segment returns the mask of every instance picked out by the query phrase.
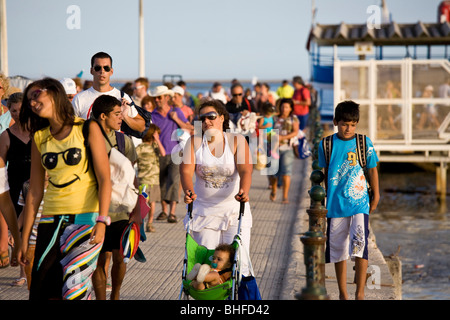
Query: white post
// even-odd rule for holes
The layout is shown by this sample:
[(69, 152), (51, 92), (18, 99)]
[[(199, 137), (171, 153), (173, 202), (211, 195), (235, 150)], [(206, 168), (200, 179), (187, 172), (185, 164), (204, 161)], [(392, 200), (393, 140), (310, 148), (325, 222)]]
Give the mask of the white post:
[(0, 0), (0, 70), (4, 75), (9, 76), (8, 57), (8, 53), (7, 32), (6, 9), (6, 0)]
[(144, 27), (143, 6), (143, 0), (139, 0), (139, 77), (145, 77), (145, 59), (144, 48)]

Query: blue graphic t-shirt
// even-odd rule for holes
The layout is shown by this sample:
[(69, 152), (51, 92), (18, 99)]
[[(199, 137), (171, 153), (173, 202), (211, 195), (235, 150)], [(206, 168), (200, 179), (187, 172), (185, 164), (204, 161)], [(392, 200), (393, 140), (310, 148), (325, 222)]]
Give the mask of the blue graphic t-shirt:
[[(327, 218), (348, 217), (360, 213), (369, 214), (370, 205), (366, 181), (363, 170), (359, 163), (356, 145), (356, 137), (347, 141), (341, 140), (335, 133), (333, 137), (332, 152), (328, 170), (327, 193)], [(366, 137), (367, 151), (367, 169), (377, 167), (378, 158), (370, 138)], [(319, 145), (319, 164), (323, 169), (326, 165), (322, 142)]]

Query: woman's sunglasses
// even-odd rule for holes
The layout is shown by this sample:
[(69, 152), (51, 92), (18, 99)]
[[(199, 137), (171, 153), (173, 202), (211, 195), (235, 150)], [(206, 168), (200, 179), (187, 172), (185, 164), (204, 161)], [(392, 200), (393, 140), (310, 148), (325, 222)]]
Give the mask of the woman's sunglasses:
[(93, 69), (97, 72), (101, 71), (102, 67), (105, 72), (109, 72), (111, 71), (111, 67), (109, 66), (102, 66), (104, 67), (96, 65)]
[(37, 89), (32, 92), (31, 91), (30, 98), (29, 100), (32, 101), (32, 100), (36, 101), (36, 100), (40, 95), (42, 92), (46, 92), (48, 90), (46, 89)]
[(203, 122), (207, 119), (211, 121), (215, 120), (218, 116), (219, 115), (215, 112), (209, 112), (205, 114), (204, 114), (199, 117), (202, 122)]

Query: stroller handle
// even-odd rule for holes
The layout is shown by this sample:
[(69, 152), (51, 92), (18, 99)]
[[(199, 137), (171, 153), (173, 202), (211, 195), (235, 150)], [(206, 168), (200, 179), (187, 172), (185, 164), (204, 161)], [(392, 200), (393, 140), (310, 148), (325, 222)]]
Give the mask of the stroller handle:
[[(240, 201), (240, 208), (239, 217), (238, 219), (239, 221), (244, 214), (245, 208), (245, 202)], [(192, 202), (188, 204), (188, 214), (190, 219), (192, 219), (193, 204), (193, 200)], [(190, 196), (192, 196), (192, 192), (190, 192)]]
[[(193, 204), (193, 200), (192, 202), (188, 204), (188, 210), (189, 218), (192, 219)], [(192, 193), (193, 192), (189, 191), (189, 196), (192, 197)]]
[(245, 208), (245, 202), (240, 202), (240, 207), (239, 218), (238, 217), (239, 221), (244, 214)]

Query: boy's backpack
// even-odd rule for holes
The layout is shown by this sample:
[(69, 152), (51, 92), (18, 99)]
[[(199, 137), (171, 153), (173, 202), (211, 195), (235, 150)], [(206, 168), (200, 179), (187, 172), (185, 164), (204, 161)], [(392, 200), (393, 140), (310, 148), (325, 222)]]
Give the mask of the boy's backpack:
[[(356, 143), (357, 155), (359, 163), (362, 168), (367, 182), (369, 196), (372, 200), (372, 191), (368, 174), (367, 163), (367, 152), (366, 135), (356, 133)], [(325, 161), (328, 167), (330, 162), (333, 144), (333, 135), (330, 135), (322, 139), (322, 144), (324, 152)]]
[[(140, 116), (144, 119), (145, 123), (145, 127), (144, 131), (140, 132), (130, 128), (126, 123), (125, 121), (122, 121), (121, 130), (124, 133), (131, 136), (142, 139), (145, 135), (149, 129), (151, 122), (151, 113), (139, 106), (137, 106), (131, 99), (131, 105), (134, 106)], [(121, 92), (121, 96), (123, 99), (124, 95), (124, 93), (122, 90)]]
[[(109, 155), (110, 173), (110, 177), (112, 186), (111, 199), (109, 210), (109, 212), (122, 212), (126, 211), (128, 213), (132, 211), (136, 205), (138, 198), (138, 190), (134, 187), (135, 171), (132, 164), (128, 158), (123, 154), (125, 150), (125, 138), (123, 133), (116, 132), (116, 138), (119, 151), (112, 145), (100, 124), (98, 124), (106, 140), (110, 144), (111, 148)], [(92, 166), (92, 156), (88, 140), (89, 132), (89, 125), (90, 121), (98, 122), (92, 119), (84, 121), (83, 130), (84, 142), (88, 156), (89, 162)]]

